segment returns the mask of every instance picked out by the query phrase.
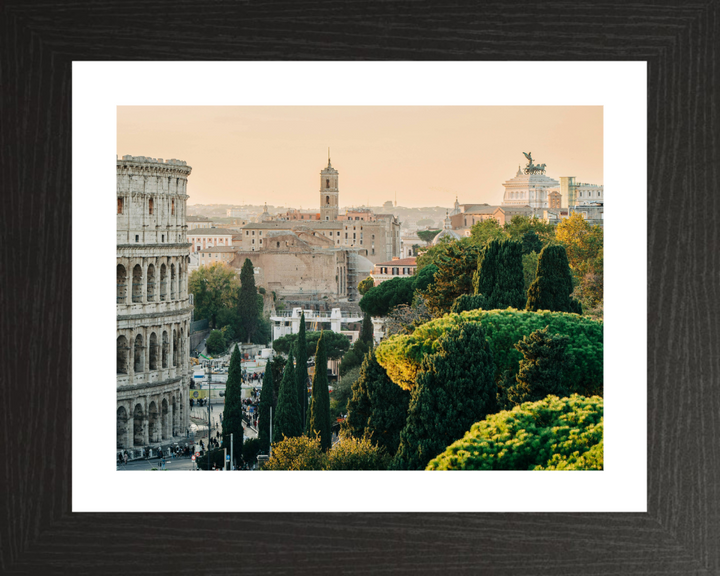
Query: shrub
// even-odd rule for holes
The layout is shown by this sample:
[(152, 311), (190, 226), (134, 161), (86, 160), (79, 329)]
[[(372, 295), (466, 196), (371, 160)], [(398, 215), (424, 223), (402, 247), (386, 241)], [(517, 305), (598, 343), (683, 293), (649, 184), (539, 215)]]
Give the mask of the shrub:
[(328, 454), (326, 466), (326, 470), (386, 470), (390, 463), (390, 457), (380, 448), (374, 445), (368, 439), (357, 439), (350, 437), (342, 439), (332, 447)]
[(603, 466), (602, 442), (603, 438), (603, 400), (597, 396), (589, 398), (575, 395), (561, 399), (553, 395), (536, 402), (522, 404), (511, 410), (492, 415), (474, 425), (463, 438), (455, 442), (428, 464), (427, 470), (576, 470), (583, 469), (600, 470)]
[(262, 470), (321, 470), (325, 469), (326, 457), (322, 450), (319, 438), (310, 438), (306, 436), (296, 436), (298, 437), (285, 438), (281, 441), (277, 442), (272, 445), (272, 455), (264, 465)]
[(206, 344), (207, 349), (209, 353), (214, 355), (219, 354), (225, 351), (226, 347), (226, 342), (222, 330), (213, 330), (207, 339)]
[(396, 335), (380, 343), (376, 350), (378, 362), (385, 368), (389, 377), (403, 388), (412, 390), (422, 359), (436, 350), (438, 337), (463, 321), (480, 322), (483, 326), (497, 367), (496, 382), (506, 370), (512, 375), (516, 374), (522, 355), (513, 345), (534, 331), (548, 326), (550, 334), (560, 334), (570, 336), (567, 349), (568, 367), (564, 372), (563, 381), (569, 392), (589, 395), (602, 395), (603, 367), (603, 323), (570, 313), (542, 311), (533, 312), (508, 309), (504, 310), (474, 310), (457, 314), (453, 313), (420, 325), (410, 335)]

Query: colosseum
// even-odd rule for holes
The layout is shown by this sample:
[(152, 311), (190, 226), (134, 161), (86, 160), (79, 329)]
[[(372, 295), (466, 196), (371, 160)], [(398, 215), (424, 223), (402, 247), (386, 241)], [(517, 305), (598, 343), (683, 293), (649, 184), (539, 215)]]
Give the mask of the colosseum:
[(117, 449), (135, 449), (172, 443), (176, 437), (185, 437), (188, 424), (189, 338), (191, 308), (188, 292), (188, 268), (190, 244), (186, 240), (187, 178), (192, 169), (184, 161), (125, 156), (117, 164)]

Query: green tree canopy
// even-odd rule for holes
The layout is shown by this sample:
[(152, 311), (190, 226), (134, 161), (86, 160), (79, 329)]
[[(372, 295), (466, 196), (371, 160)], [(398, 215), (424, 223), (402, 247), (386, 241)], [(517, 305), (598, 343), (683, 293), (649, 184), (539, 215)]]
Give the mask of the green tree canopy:
[(561, 397), (569, 396), (569, 392), (564, 377), (564, 373), (567, 367), (567, 357), (566, 353), (569, 337), (565, 335), (552, 334), (546, 327), (534, 331), (515, 344), (515, 348), (522, 354), (517, 375), (504, 386), (504, 394), (507, 398), (507, 408), (527, 402), (540, 400), (549, 395)]
[(480, 309), (488, 309), (485, 297), (481, 294), (475, 295), (463, 294), (455, 299), (451, 308), (450, 312), (455, 313), (459, 313), (465, 311)]
[(258, 410), (259, 410), (258, 430), (259, 448), (263, 453), (268, 453), (271, 440), (270, 435), (271, 408), (275, 409), (275, 390), (272, 367), (268, 364), (265, 369)]
[(332, 443), (332, 425), (330, 417), (330, 404), (327, 371), (327, 358), (324, 345), (324, 338), (322, 334), (317, 346), (315, 372), (314, 370), (312, 389), (312, 397), (309, 409), (307, 429), (310, 435), (319, 434), (323, 450), (328, 450)]
[(211, 327), (218, 327), (218, 316), (224, 309), (235, 307), (239, 286), (235, 271), (224, 263), (216, 263), (210, 266), (201, 266), (190, 274), (188, 281), (188, 290), (194, 296), (195, 318), (197, 320), (208, 318)]
[(538, 259), (538, 252), (531, 252), (528, 254), (524, 254), (522, 258), (523, 273), (524, 279), (524, 290), (526, 294), (536, 277)]
[(599, 397), (588, 398), (574, 395), (563, 399), (551, 395), (539, 401), (522, 404), (509, 411), (500, 412), (474, 424), (465, 436), (452, 444), (428, 464), (427, 470), (603, 470), (603, 400)]
[(522, 243), (506, 240), (491, 240), (484, 247), (478, 260), (477, 270), (473, 277), (474, 294), (484, 296), (486, 309), (502, 309), (510, 307), (521, 309), (525, 307), (526, 299), (524, 288), (524, 277), (522, 263)]
[(352, 347), (343, 357), (339, 367), (339, 372), (341, 377), (346, 375), (352, 369), (360, 366), (370, 347), (362, 340), (358, 339), (353, 345)]
[(441, 231), (439, 228), (434, 230), (420, 230), (416, 233), (418, 237), (428, 245)]
[(366, 439), (359, 439), (348, 437), (340, 440), (327, 454), (325, 469), (330, 470), (387, 470), (390, 463), (390, 458), (383, 450)]
[[(346, 335), (329, 331), (326, 331), (325, 335), (327, 355), (330, 360), (340, 360), (350, 347), (350, 340)], [(298, 338), (298, 334), (289, 334), (277, 339), (273, 343), (273, 348), (276, 352), (287, 355), (291, 349), (295, 349)], [(321, 331), (311, 331), (306, 333), (306, 357), (309, 358), (313, 357), (317, 348), (317, 342), (320, 337)]]
[(539, 256), (536, 277), (529, 289), (526, 309), (531, 311), (544, 310), (581, 313), (581, 307), (579, 303), (570, 297), (573, 290), (572, 278), (564, 246), (560, 245), (549, 245), (544, 248)]
[[(295, 372), (296, 386), (296, 391), (298, 398), (298, 404), (300, 412), (300, 421), (304, 431), (307, 424), (307, 386), (309, 380), (307, 368), (307, 361), (308, 357), (306, 331), (304, 314), (304, 310), (301, 314), (300, 326), (295, 347), (295, 354), (297, 361)], [(318, 341), (322, 340), (322, 332)], [(326, 352), (326, 347), (322, 349)]]
[(498, 368), (497, 382), (506, 370), (513, 375), (517, 373), (522, 355), (513, 345), (535, 330), (548, 326), (551, 334), (565, 334), (570, 337), (567, 350), (568, 366), (563, 379), (570, 392), (588, 395), (601, 395), (603, 388), (603, 323), (589, 318), (567, 313), (543, 311), (534, 312), (510, 310), (473, 310), (457, 314), (449, 314), (417, 326), (412, 334), (395, 335), (380, 343), (376, 348), (377, 361), (385, 368), (390, 378), (402, 387), (410, 390), (415, 384), (415, 378), (423, 358), (434, 352), (436, 340), (456, 326), (466, 321), (482, 323), (492, 350), (495, 363)]
[(494, 377), (496, 371), (491, 350), (485, 337), (485, 331), (479, 323), (466, 322), (452, 328), (435, 342), (435, 352), (424, 358), (411, 395), (406, 424), (400, 435), (400, 444), (393, 462), (394, 467), (400, 469), (422, 470), (432, 458), (444, 451), (447, 446), (461, 437), (476, 422), (497, 410), (496, 398), (497, 390)]
[(387, 316), (388, 312), (394, 307), (401, 304), (408, 304), (412, 302), (413, 294), (413, 278), (403, 278), (397, 277), (385, 281), (366, 292), (359, 302), (359, 306), (364, 313), (376, 317)]
[(255, 283), (254, 274), (254, 267), (250, 259), (246, 258), (243, 264), (240, 275), (240, 280), (241, 286), (238, 295), (238, 313), (240, 320), (240, 326), (242, 333), (241, 337), (245, 338), (248, 342), (253, 342), (259, 326), (262, 308), (259, 309), (258, 304), (262, 302), (262, 297), (258, 295)]
[(396, 453), (400, 440), (400, 433), (405, 426), (410, 398), (410, 393), (398, 386), (390, 380), (384, 368), (378, 362), (372, 349), (366, 356), (360, 369), (359, 378), (352, 384), (352, 395), (347, 404), (347, 418), (342, 425), (342, 434), (359, 439), (366, 438), (392, 456)]
[(242, 378), (241, 355), (237, 345), (233, 349), (230, 360), (226, 385), (225, 404), (223, 412), (223, 445), (229, 448), (231, 444), (230, 434), (233, 434), (233, 461), (237, 463), (242, 459), (243, 439), (242, 400)]
[(261, 470), (322, 470), (326, 468), (326, 456), (323, 452), (319, 439), (305, 436), (295, 436), (273, 442), (272, 454)]
[(470, 238), (472, 243), (476, 246), (481, 248), (491, 241), (506, 238), (506, 235), (502, 227), (496, 219), (491, 218), (480, 222), (475, 223), (471, 228), (471, 234)]
[(438, 245), (442, 248), (436, 255), (434, 263), (438, 268), (434, 275), (434, 282), (427, 287), (423, 294), (426, 299), (426, 304), (431, 313), (437, 316), (441, 315), (449, 311), (455, 299), (462, 294), (473, 294), (472, 278), (477, 268), (481, 248), (472, 244), (457, 242), (451, 242), (446, 244)]
[(213, 355), (220, 354), (224, 352), (226, 348), (226, 342), (222, 331), (218, 330), (213, 330), (207, 339), (206, 343), (206, 347), (209, 353)]
[(281, 441), (285, 437), (292, 437), (301, 435), (303, 433), (300, 409), (298, 402), (298, 398), (293, 356), (291, 351), (285, 366), (273, 422), (273, 442)]
[(374, 341), (373, 338), (373, 327), (370, 315), (364, 313), (363, 317), (363, 321), (361, 329), (359, 336), (359, 339), (366, 343), (370, 347), (372, 347)]
[(369, 276), (363, 280), (359, 282), (358, 286), (358, 290), (361, 296), (362, 296), (367, 292), (374, 287), (374, 278), (371, 276)]
[(517, 215), (512, 217), (510, 221), (505, 223), (504, 230), (505, 234), (509, 239), (524, 242), (524, 237), (528, 232), (532, 232), (536, 234), (542, 245), (535, 251), (539, 252), (543, 247), (552, 242), (555, 236), (555, 225), (534, 216)]

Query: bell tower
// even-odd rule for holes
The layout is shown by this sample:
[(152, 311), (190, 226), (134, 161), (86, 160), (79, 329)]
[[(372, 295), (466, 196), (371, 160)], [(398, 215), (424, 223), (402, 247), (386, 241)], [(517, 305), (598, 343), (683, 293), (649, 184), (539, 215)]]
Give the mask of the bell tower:
[(328, 148), (328, 164), (326, 168), (321, 171), (320, 204), (320, 217), (322, 221), (333, 221), (337, 220), (339, 207), (338, 206), (338, 197), (339, 193), (338, 186), (338, 171), (331, 166), (329, 151)]

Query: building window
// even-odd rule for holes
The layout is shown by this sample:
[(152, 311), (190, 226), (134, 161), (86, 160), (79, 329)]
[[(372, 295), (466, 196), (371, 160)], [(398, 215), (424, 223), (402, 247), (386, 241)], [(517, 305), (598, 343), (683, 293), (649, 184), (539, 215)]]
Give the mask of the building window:
[(165, 235), (163, 235), (165, 234), (161, 235), (161, 242), (164, 243), (165, 241)]
[(172, 199), (171, 204), (171, 215), (175, 215), (175, 201), (176, 200)]
[(255, 235), (255, 231), (252, 231), (252, 235), (254, 236)]
[[(330, 183), (329, 179), (326, 179), (326, 188), (329, 188), (330, 187)], [(329, 196), (328, 199), (329, 201)]]
[(151, 199), (150, 197), (148, 206), (149, 208), (149, 214), (152, 215), (153, 215), (154, 211), (154, 203), (152, 197)]
[(123, 198), (119, 197), (117, 199), (117, 214), (123, 214), (124, 201)]
[(135, 242), (138, 243), (139, 243), (139, 235), (135, 235)]

